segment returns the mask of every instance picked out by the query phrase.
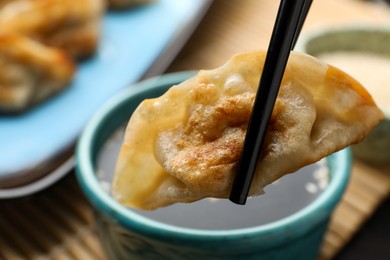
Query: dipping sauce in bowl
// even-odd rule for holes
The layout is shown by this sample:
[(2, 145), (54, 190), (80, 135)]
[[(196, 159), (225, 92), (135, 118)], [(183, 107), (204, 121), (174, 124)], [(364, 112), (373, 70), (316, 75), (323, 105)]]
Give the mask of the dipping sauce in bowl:
[[(233, 203), (226, 199), (207, 198), (196, 202), (188, 203), (179, 203), (164, 207), (151, 211), (147, 211), (132, 209), (134, 212), (151, 219), (164, 223), (189, 228), (211, 230), (227, 230), (252, 227), (271, 223), (284, 218), (301, 210), (319, 197), (328, 185), (329, 178), (328, 169), (325, 158), (323, 160), (303, 168), (297, 172), (283, 177), (265, 188), (265, 194), (255, 197), (250, 197), (244, 207)], [(110, 193), (115, 165), (118, 153), (123, 140), (124, 132), (124, 126), (112, 134), (103, 146), (98, 156), (97, 163), (97, 177), (103, 189)]]

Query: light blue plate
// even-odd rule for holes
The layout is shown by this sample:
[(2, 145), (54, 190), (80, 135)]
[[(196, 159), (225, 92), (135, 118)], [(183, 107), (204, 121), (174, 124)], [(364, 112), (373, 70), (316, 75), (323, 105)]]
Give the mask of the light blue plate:
[[(98, 52), (94, 57), (80, 64), (73, 83), (66, 91), (26, 113), (16, 116), (0, 116), (0, 186), (11, 178), (21, 178), (28, 179), (30, 170), (47, 163), (71, 147), (75, 142), (89, 118), (104, 102), (119, 90), (139, 80), (147, 75), (151, 75), (161, 73), (181, 48), (207, 9), (211, 2), (207, 0), (156, 0), (154, 3), (126, 11), (107, 13), (103, 20), (102, 35)], [(7, 192), (4, 188), (0, 190), (0, 197), (10, 197)]]

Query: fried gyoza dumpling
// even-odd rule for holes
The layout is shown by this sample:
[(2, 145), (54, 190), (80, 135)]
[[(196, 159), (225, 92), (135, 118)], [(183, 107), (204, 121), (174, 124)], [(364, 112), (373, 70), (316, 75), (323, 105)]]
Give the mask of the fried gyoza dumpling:
[(20, 112), (28, 107), (44, 100), (68, 86), (73, 77), (75, 66), (65, 53), (61, 50), (47, 47), (24, 36), (8, 34), (0, 34), (0, 112)]
[[(228, 198), (241, 152), (247, 126), (266, 54), (262, 52), (254, 52), (235, 56), (223, 66), (215, 70), (201, 71), (194, 77), (170, 89), (161, 97), (144, 101), (133, 114), (128, 124), (124, 140), (117, 163), (113, 187), (113, 197), (126, 206), (148, 210), (178, 202), (190, 202), (207, 197)], [(283, 176), (339, 150), (362, 140), (368, 133), (383, 117), (383, 113), (378, 109), (370, 95), (358, 82), (339, 70), (323, 63), (310, 56), (299, 53), (291, 53), (268, 129), (264, 147), (250, 191), (251, 196), (263, 193), (263, 187)]]
[(7, 32), (24, 34), (44, 44), (64, 49), (69, 54), (73, 57), (78, 59), (87, 57), (94, 53), (100, 34), (100, 21), (102, 13), (104, 9), (104, 0), (16, 0), (9, 3), (0, 10), (0, 31)]

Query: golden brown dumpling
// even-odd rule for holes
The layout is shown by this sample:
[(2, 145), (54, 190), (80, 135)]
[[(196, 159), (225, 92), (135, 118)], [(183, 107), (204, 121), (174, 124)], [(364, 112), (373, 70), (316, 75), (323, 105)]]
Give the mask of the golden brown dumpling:
[(28, 107), (44, 100), (67, 87), (73, 77), (75, 66), (65, 53), (61, 50), (47, 47), (24, 36), (8, 34), (0, 34), (0, 112), (20, 112)]
[(104, 10), (104, 0), (16, 0), (9, 3), (0, 10), (0, 31), (7, 32), (24, 34), (47, 45), (62, 48), (73, 57), (78, 59), (87, 57), (95, 52), (100, 34), (100, 22), (102, 13)]
[[(178, 202), (190, 202), (207, 197), (228, 198), (242, 148), (246, 129), (266, 54), (262, 52), (253, 52), (235, 56), (223, 66), (214, 70), (200, 71), (198, 75), (170, 89), (161, 97), (144, 101), (133, 114), (127, 127), (124, 142), (119, 155), (113, 185), (113, 197), (126, 206), (142, 209), (152, 209)], [(268, 129), (264, 150), (260, 159), (250, 191), (251, 196), (263, 193), (263, 187), (283, 176), (354, 143), (360, 142), (383, 117), (383, 113), (378, 109), (370, 95), (358, 82), (339, 70), (305, 54), (292, 52), (288, 63)]]

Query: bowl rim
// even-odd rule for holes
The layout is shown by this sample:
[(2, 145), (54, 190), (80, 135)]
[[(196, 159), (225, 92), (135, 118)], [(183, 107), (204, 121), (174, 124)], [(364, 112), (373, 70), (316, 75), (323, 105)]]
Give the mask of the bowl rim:
[(294, 51), (302, 52), (306, 52), (306, 44), (313, 39), (319, 37), (329, 34), (347, 32), (375, 32), (375, 31), (383, 33), (390, 33), (390, 27), (382, 25), (356, 24), (350, 24), (352, 25), (347, 25), (339, 27), (331, 26), (317, 28), (307, 32), (301, 35), (298, 40), (294, 48)]
[(314, 218), (328, 219), (330, 208), (332, 211), (340, 199), (345, 189), (349, 179), (351, 164), (351, 155), (349, 147), (331, 155), (327, 158), (327, 162), (331, 161), (338, 167), (333, 167), (334, 172), (328, 186), (321, 195), (310, 204), (297, 212), (287, 217), (268, 224), (259, 226), (239, 229), (225, 230), (205, 230), (179, 227), (146, 218), (122, 206), (116, 201), (105, 191), (101, 187), (95, 175), (92, 156), (93, 156), (93, 143), (98, 134), (96, 130), (112, 109), (133, 96), (145, 91), (164, 86), (176, 84), (194, 75), (194, 71), (186, 71), (167, 74), (144, 81), (125, 89), (109, 100), (91, 119), (85, 128), (76, 146), (76, 177), (83, 191), (92, 204), (102, 213), (121, 225), (137, 233), (150, 236), (154, 238), (166, 239), (170, 237), (193, 242), (196, 241), (212, 241), (223, 238), (226, 242), (235, 240), (244, 236), (249, 239), (256, 237), (260, 234), (264, 235), (265, 241), (269, 240), (269, 236), (279, 236), (287, 237), (286, 232), (294, 226), (300, 227), (303, 233), (310, 229), (306, 223)]

